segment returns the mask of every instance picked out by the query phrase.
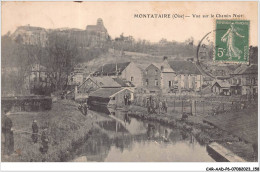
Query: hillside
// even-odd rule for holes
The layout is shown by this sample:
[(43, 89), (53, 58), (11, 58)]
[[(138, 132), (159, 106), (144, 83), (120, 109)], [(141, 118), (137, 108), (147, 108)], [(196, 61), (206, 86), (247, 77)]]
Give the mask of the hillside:
[[(124, 53), (120, 53), (119, 51), (113, 51), (111, 48), (108, 53), (104, 54), (103, 54), (99, 57), (93, 59), (89, 61), (84, 63), (84, 66), (86, 66), (88, 72), (92, 72), (94, 71), (101, 66), (105, 64), (111, 63), (128, 62), (130, 61), (136, 63), (139, 67), (144, 69), (146, 67), (150, 64), (153, 63), (158, 63), (162, 62), (163, 58), (163, 56), (157, 56), (143, 53), (139, 53), (135, 52), (124, 51)], [(177, 58), (173, 56), (168, 56), (168, 59), (170, 60), (174, 60)], [(183, 57), (182, 59), (186, 60), (187, 58), (191, 58), (189, 57)]]

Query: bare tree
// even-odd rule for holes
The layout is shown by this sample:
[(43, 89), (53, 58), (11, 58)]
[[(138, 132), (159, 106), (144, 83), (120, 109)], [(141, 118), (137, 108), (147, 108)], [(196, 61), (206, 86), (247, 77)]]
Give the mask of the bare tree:
[(16, 93), (17, 94), (24, 94), (25, 89), (24, 91), (25, 80), (26, 78), (29, 74), (31, 67), (36, 63), (42, 58), (42, 52), (43, 54), (42, 48), (36, 45), (28, 45), (23, 43), (22, 37), (18, 37), (14, 40), (13, 41), (10, 35), (4, 35), (6, 36), (2, 36), (2, 63), (3, 67), (2, 68), (3, 71), (2, 78), (4, 88), (6, 85), (6, 89)]
[(55, 88), (55, 90), (61, 90), (68, 85), (68, 77), (72, 71), (77, 61), (77, 59), (79, 55), (78, 51), (78, 47), (75, 39), (71, 38), (66, 35), (61, 34), (57, 33), (50, 33), (49, 36), (48, 42), (46, 48), (47, 48), (48, 56), (47, 67), (49, 74), (50, 80), (52, 84)]

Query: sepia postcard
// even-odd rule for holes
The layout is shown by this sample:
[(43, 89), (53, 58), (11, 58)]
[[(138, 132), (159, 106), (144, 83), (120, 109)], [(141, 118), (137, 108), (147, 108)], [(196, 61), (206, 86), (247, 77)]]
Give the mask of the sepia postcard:
[[(170, 2), (90, 2), (80, 1), (70, 2), (30, 1), (17, 2), (7, 1), (1, 3), (1, 122), (1, 162), (76, 162), (121, 162), (258, 162), (258, 2), (195, 2)], [(248, 167), (244, 166), (239, 171), (258, 171), (260, 166)], [(207, 171), (220, 170), (208, 165)]]

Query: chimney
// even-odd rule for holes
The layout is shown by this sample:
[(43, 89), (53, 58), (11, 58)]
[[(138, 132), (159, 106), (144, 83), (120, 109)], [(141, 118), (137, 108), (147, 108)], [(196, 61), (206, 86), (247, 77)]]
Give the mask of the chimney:
[(118, 76), (118, 67), (116, 62), (116, 76)]
[(165, 61), (169, 59), (167, 58), (169, 57), (165, 56), (163, 57), (163, 61)]
[(103, 74), (103, 66), (102, 64), (101, 76), (102, 78)]

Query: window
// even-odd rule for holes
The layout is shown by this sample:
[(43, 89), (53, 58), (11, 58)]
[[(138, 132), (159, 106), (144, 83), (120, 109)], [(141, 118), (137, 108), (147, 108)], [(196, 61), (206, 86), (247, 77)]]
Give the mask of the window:
[(111, 97), (111, 100), (115, 100), (115, 97)]
[(238, 79), (238, 84), (241, 85), (241, 78)]
[(255, 80), (256, 82), (255, 78), (251, 78), (251, 84), (255, 85), (256, 84)]
[(231, 84), (236, 85), (236, 79), (233, 79), (233, 83)]
[(172, 85), (172, 82), (170, 80), (169, 83), (169, 89)]
[(148, 87), (149, 81), (148, 83), (148, 79), (146, 79), (146, 84)]
[(161, 65), (161, 71), (165, 70), (164, 69), (163, 65), (162, 67)]
[(249, 85), (250, 83), (250, 78), (248, 77), (246, 77), (246, 85)]
[(135, 81), (134, 80), (134, 77), (131, 77), (131, 82)]
[(155, 79), (155, 86), (158, 86), (159, 84), (158, 79)]
[(158, 74), (158, 70), (155, 70), (155, 74), (157, 75)]

